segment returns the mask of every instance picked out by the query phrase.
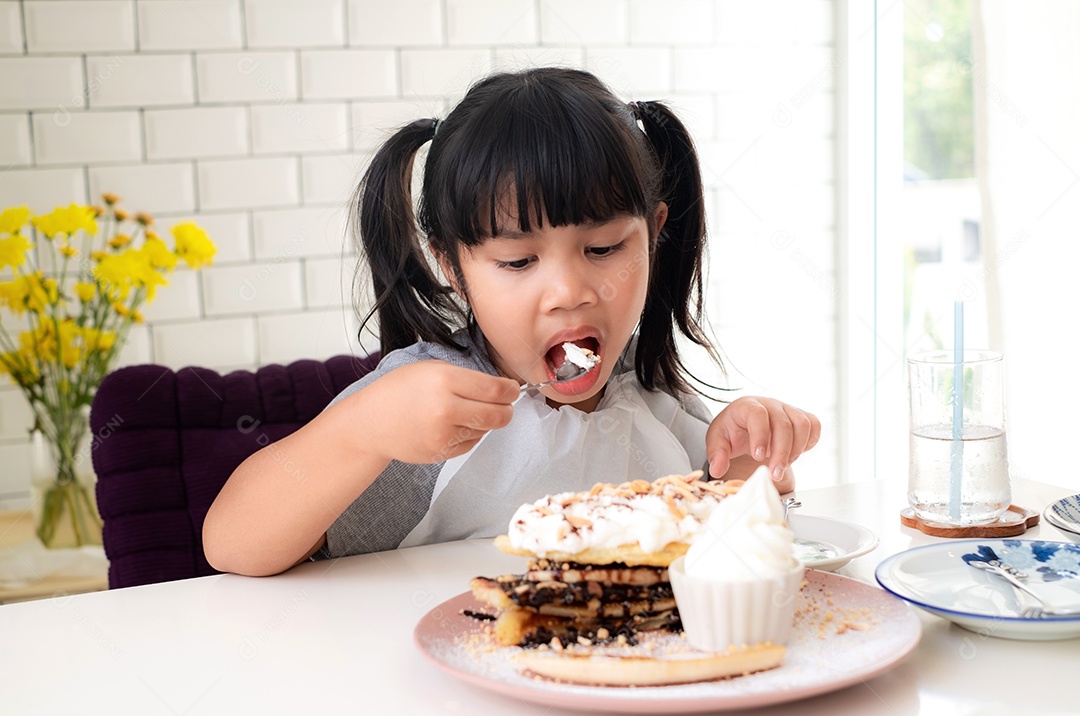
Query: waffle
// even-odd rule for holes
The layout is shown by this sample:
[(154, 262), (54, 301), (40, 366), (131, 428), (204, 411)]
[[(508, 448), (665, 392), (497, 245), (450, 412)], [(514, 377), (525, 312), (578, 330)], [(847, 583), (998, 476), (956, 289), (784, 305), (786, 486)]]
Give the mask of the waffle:
[(515, 655), (514, 661), (526, 671), (539, 676), (564, 682), (606, 686), (657, 686), (715, 680), (740, 676), (777, 667), (781, 664), (786, 651), (785, 647), (768, 644), (733, 648), (721, 653), (695, 652), (691, 651), (657, 656), (606, 654), (601, 650), (586, 650), (580, 653), (557, 650), (531, 650)]
[[(552, 495), (520, 508), (511, 522), (509, 533), (494, 540), (499, 550), (531, 558), (524, 573), (475, 578), (469, 583), (476, 598), (495, 610), (494, 629), (499, 645), (512, 645), (634, 643), (638, 633), (657, 629), (680, 632), (681, 626), (666, 567), (687, 550), (690, 537), (719, 501), (738, 490), (741, 480), (725, 483), (701, 481), (701, 471), (685, 476), (667, 476), (651, 483), (639, 480), (618, 485), (599, 483), (587, 492)], [(639, 542), (614, 545), (603, 542), (613, 534), (641, 534)], [(650, 528), (637, 530), (636, 519)]]

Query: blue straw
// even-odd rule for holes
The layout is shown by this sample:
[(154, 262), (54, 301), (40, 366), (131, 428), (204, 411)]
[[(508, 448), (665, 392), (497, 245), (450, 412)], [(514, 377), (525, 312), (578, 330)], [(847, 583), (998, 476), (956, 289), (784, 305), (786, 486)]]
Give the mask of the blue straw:
[(963, 317), (963, 301), (954, 301), (954, 355), (953, 378), (954, 386), (952, 398), (952, 433), (950, 487), (950, 518), (957, 525), (960, 521), (962, 493), (961, 476), (963, 460), (963, 448), (962, 433), (964, 398), (963, 362), (964, 344)]

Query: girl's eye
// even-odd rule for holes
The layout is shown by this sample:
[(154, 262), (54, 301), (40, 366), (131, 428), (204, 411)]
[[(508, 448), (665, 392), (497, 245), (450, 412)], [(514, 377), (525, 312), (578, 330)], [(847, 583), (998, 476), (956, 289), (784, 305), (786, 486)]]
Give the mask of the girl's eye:
[(621, 242), (610, 246), (592, 247), (586, 250), (594, 256), (603, 257), (616, 253), (625, 247), (625, 242)]
[(532, 262), (533, 258), (523, 258), (518, 260), (508, 261), (495, 261), (497, 268), (504, 268), (514, 270), (523, 270)]

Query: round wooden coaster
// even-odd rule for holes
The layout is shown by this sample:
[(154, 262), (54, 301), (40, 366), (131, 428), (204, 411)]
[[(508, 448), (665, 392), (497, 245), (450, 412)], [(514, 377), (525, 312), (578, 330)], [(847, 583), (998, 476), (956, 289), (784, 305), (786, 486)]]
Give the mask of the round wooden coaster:
[(1040, 517), (1039, 513), (1020, 506), (1010, 505), (1009, 509), (994, 522), (981, 525), (957, 526), (922, 520), (916, 516), (910, 507), (903, 509), (900, 514), (901, 523), (905, 526), (913, 528), (932, 536), (950, 538), (997, 538), (1017, 536), (1022, 534), (1039, 523)]

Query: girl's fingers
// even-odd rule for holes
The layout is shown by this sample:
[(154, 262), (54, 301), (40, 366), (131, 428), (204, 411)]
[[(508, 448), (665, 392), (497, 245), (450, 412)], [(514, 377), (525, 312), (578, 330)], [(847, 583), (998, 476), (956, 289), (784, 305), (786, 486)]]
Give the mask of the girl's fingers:
[(789, 466), (810, 447), (809, 443), (812, 427), (811, 416), (803, 411), (785, 405), (785, 412), (792, 427), (792, 445), (788, 460)]
[(774, 481), (778, 481), (784, 476), (784, 471), (792, 461), (792, 454), (794, 439), (794, 432), (792, 422), (784, 408), (783, 404), (778, 402), (769, 409), (770, 444), (769, 467), (771, 476)]
[(467, 400), (493, 404), (508, 405), (515, 401), (520, 394), (520, 387), (513, 379), (495, 376), (469, 369), (454, 367), (453, 371), (448, 374), (452, 382), (448, 386), (456, 395)]
[(748, 442), (751, 458), (763, 463), (769, 456), (771, 437), (770, 419), (769, 410), (760, 401), (751, 399), (744, 408), (746, 412), (745, 425), (749, 439)]

